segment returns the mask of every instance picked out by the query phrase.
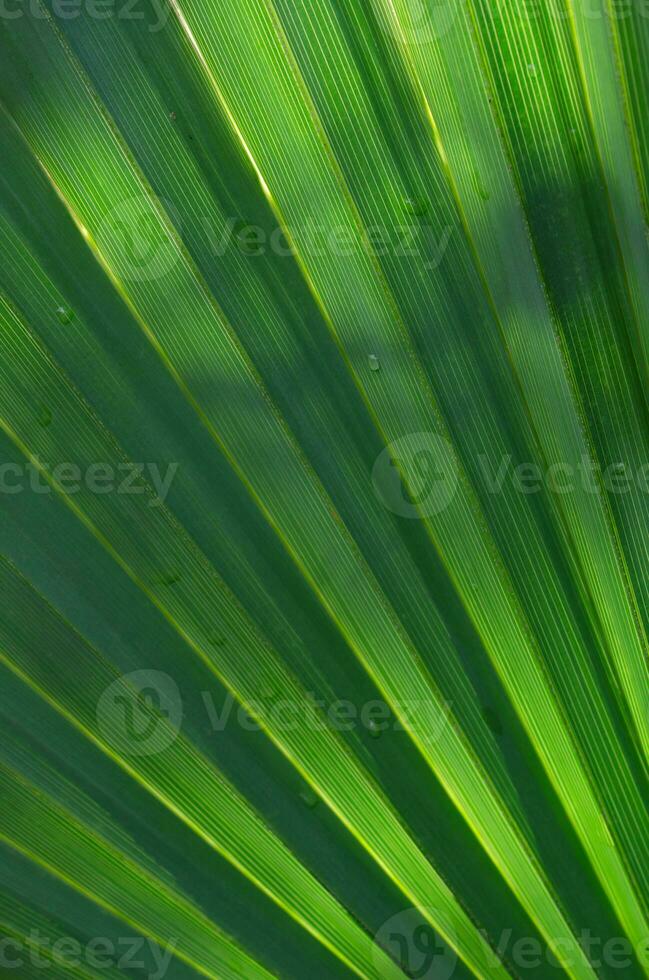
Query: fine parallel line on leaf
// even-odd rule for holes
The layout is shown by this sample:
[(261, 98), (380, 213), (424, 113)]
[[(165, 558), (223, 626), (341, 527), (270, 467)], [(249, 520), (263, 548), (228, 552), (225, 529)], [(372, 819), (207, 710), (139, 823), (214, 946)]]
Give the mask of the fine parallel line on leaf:
[[(591, 839), (587, 833), (585, 836), (585, 840), (592, 844)], [(596, 819), (596, 812), (597, 811), (593, 810), (593, 818)], [(609, 880), (605, 874), (602, 880)], [(266, 184), (269, 185), (269, 181), (266, 177), (265, 180)], [(575, 813), (575, 808), (573, 807), (571, 812)], [(641, 929), (644, 927), (640, 926), (638, 927)], [(640, 922), (643, 920), (639, 919), (638, 921)]]
[[(509, 346), (516, 338), (510, 334), (513, 324), (508, 327), (504, 317), (500, 316), (500, 305), (491, 294), (491, 282), (494, 281), (498, 290), (502, 293), (503, 289), (498, 271), (493, 261), (493, 249), (490, 253), (484, 246), (480, 250), (479, 239), (475, 226), (472, 227), (468, 213), (465, 209), (461, 191), (467, 189), (458, 182), (449, 164), (449, 158), (440, 145), (440, 154), (462, 216), (468, 239), (474, 250), (476, 261), (482, 272), (485, 291), (489, 296), (496, 319), (500, 326), (504, 344), (508, 350), (514, 371), (519, 379), (520, 388), (524, 396), (528, 394), (523, 378), (530, 384), (529, 372), (525, 372), (525, 364), (521, 371), (513, 352), (509, 351)], [(578, 556), (578, 573), (584, 577), (584, 587), (587, 598), (587, 606), (594, 618), (598, 634), (602, 630), (604, 623), (601, 617), (601, 599), (591, 592), (592, 587), (587, 572), (591, 564), (585, 565)], [(421, 79), (418, 75), (405, 36), (402, 36), (402, 50), (404, 61), (411, 67), (413, 75), (427, 109), (427, 113), (436, 136), (436, 140), (440, 141), (441, 137), (426, 97)], [(563, 497), (558, 497), (558, 514), (564, 528), (569, 550), (573, 536), (574, 514), (564, 515), (562, 505)], [(553, 358), (552, 364), (557, 374), (563, 400), (569, 403), (570, 395), (564, 374), (557, 356), (558, 352), (555, 348), (552, 352)], [(546, 298), (539, 291), (539, 306), (547, 322), (548, 341), (554, 345), (554, 326), (550, 318), (551, 312), (548, 308)], [(600, 731), (607, 725), (606, 709), (603, 704), (600, 712), (593, 712), (588, 723), (594, 732)], [(533, 404), (528, 406), (531, 423), (542, 446), (541, 459), (544, 453), (543, 440), (543, 432), (537, 428), (537, 419), (539, 415), (539, 407)], [(619, 751), (618, 746), (612, 741), (608, 764), (604, 762), (601, 772), (611, 772), (618, 769), (612, 761)], [(627, 846), (632, 849), (638, 834), (645, 833), (636, 825), (635, 830), (629, 822), (627, 840)], [(583, 497), (585, 507), (582, 508), (584, 522), (589, 521), (588, 510), (592, 513), (593, 507), (598, 508), (599, 500), (595, 503)], [(576, 439), (581, 439), (577, 417), (570, 412)], [(615, 651), (619, 643), (620, 626), (608, 634), (614, 637), (613, 651)], [(542, 277), (543, 273), (537, 262), (536, 271), (531, 266), (532, 285), (535, 284), (536, 274)], [(604, 491), (602, 486), (601, 500), (606, 513), (610, 516)], [(617, 800), (628, 795), (628, 788), (626, 792), (616, 789)], [(600, 534), (604, 540), (609, 536), (603, 522), (599, 522), (603, 525)], [(618, 543), (615, 547), (619, 553), (621, 562), (624, 568), (624, 555)], [(632, 629), (635, 630), (634, 617), (629, 617), (628, 622)], [(611, 534), (616, 534), (615, 524), (610, 520)], [(512, 269), (511, 278), (515, 283), (515, 275), (518, 270)], [(593, 786), (601, 785), (601, 779), (595, 778)], [(522, 257), (520, 250), (516, 255), (517, 264)], [(440, 87), (434, 87), (435, 94), (439, 95)], [(581, 548), (580, 538), (578, 536), (575, 543)], [(627, 700), (621, 699), (621, 705), (627, 706)], [(629, 582), (619, 583), (624, 589)], [(645, 809), (640, 802), (640, 814)], [(632, 721), (629, 730), (635, 731)], [(466, 89), (464, 95), (466, 100), (468, 96)], [(525, 232), (529, 237), (529, 227)], [(487, 271), (491, 270), (491, 280)], [(617, 696), (617, 686), (613, 689)], [(640, 621), (635, 616), (635, 623)], [(631, 591), (630, 596), (633, 601), (633, 595)], [(626, 650), (622, 643), (621, 649)], [(556, 459), (554, 452), (552, 458)]]

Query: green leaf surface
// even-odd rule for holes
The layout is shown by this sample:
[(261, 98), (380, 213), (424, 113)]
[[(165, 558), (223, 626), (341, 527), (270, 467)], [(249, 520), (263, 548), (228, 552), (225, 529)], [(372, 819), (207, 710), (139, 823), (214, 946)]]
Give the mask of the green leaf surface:
[[(649, 523), (648, 328), (646, 21), (639, 2), (626, 17), (608, 0), (531, 5), (519, 0), (422, 3), (417, 0), (142, 0), (137, 11), (63, 16), (55, 0), (37, 0), (16, 17), (0, 17), (0, 380), (0, 678), (0, 931), (34, 976), (35, 928), (53, 938), (44, 953), (51, 976), (113, 976), (92, 964), (87, 942), (139, 935), (148, 958), (135, 975), (152, 977), (160, 954), (169, 977), (540, 977), (641, 977), (649, 974), (649, 725), (647, 528)], [(54, 952), (66, 937), (87, 954), (70, 965)], [(611, 950), (617, 941), (627, 956), (621, 972)]]

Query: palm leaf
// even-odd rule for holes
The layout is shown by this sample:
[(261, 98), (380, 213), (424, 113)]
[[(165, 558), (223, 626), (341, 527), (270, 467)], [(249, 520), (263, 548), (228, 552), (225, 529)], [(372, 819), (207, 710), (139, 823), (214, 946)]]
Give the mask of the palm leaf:
[[(39, 975), (38, 948), (51, 975), (95, 976), (132, 969), (116, 957), (127, 937), (141, 937), (141, 976), (519, 976), (616, 977), (621, 947), (628, 977), (647, 976), (649, 850), (647, 776), (649, 733), (647, 650), (647, 140), (643, 88), (648, 27), (639, 6), (622, 19), (610, 5), (569, 0), (530, 12), (523, 0), (447, 2), (429, 8), (415, 0), (173, 0), (63, 13), (55, 0), (38, 0), (0, 23), (0, 138), (6, 163), (0, 176), (0, 442), (3, 452), (0, 642), (0, 835), (2, 948), (20, 953), (24, 975)], [(88, 949), (103, 936), (113, 957), (100, 968)]]

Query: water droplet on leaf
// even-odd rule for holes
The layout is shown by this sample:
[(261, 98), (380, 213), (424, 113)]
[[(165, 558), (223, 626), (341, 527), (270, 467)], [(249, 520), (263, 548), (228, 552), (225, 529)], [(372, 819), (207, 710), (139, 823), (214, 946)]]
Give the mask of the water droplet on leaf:
[(407, 213), (417, 217), (423, 217), (428, 211), (428, 202), (422, 198), (415, 198), (411, 197), (406, 199), (404, 203)]
[(58, 319), (61, 324), (64, 325), (71, 323), (74, 317), (74, 311), (69, 307), (61, 305), (57, 308), (56, 313)]
[(374, 372), (380, 371), (381, 366), (380, 361), (377, 355), (371, 354), (369, 357), (369, 363), (370, 369)]
[(300, 797), (304, 804), (310, 809), (315, 808), (319, 802), (319, 797), (310, 787), (300, 791)]

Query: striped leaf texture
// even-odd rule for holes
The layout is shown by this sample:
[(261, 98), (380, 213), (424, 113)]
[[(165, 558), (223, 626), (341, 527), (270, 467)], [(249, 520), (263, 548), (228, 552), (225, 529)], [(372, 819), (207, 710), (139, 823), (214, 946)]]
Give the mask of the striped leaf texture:
[(0, 18), (0, 974), (11, 977), (259, 980), (636, 978), (649, 977), (649, 386), (649, 4), (644, 0), (2, 0)]

